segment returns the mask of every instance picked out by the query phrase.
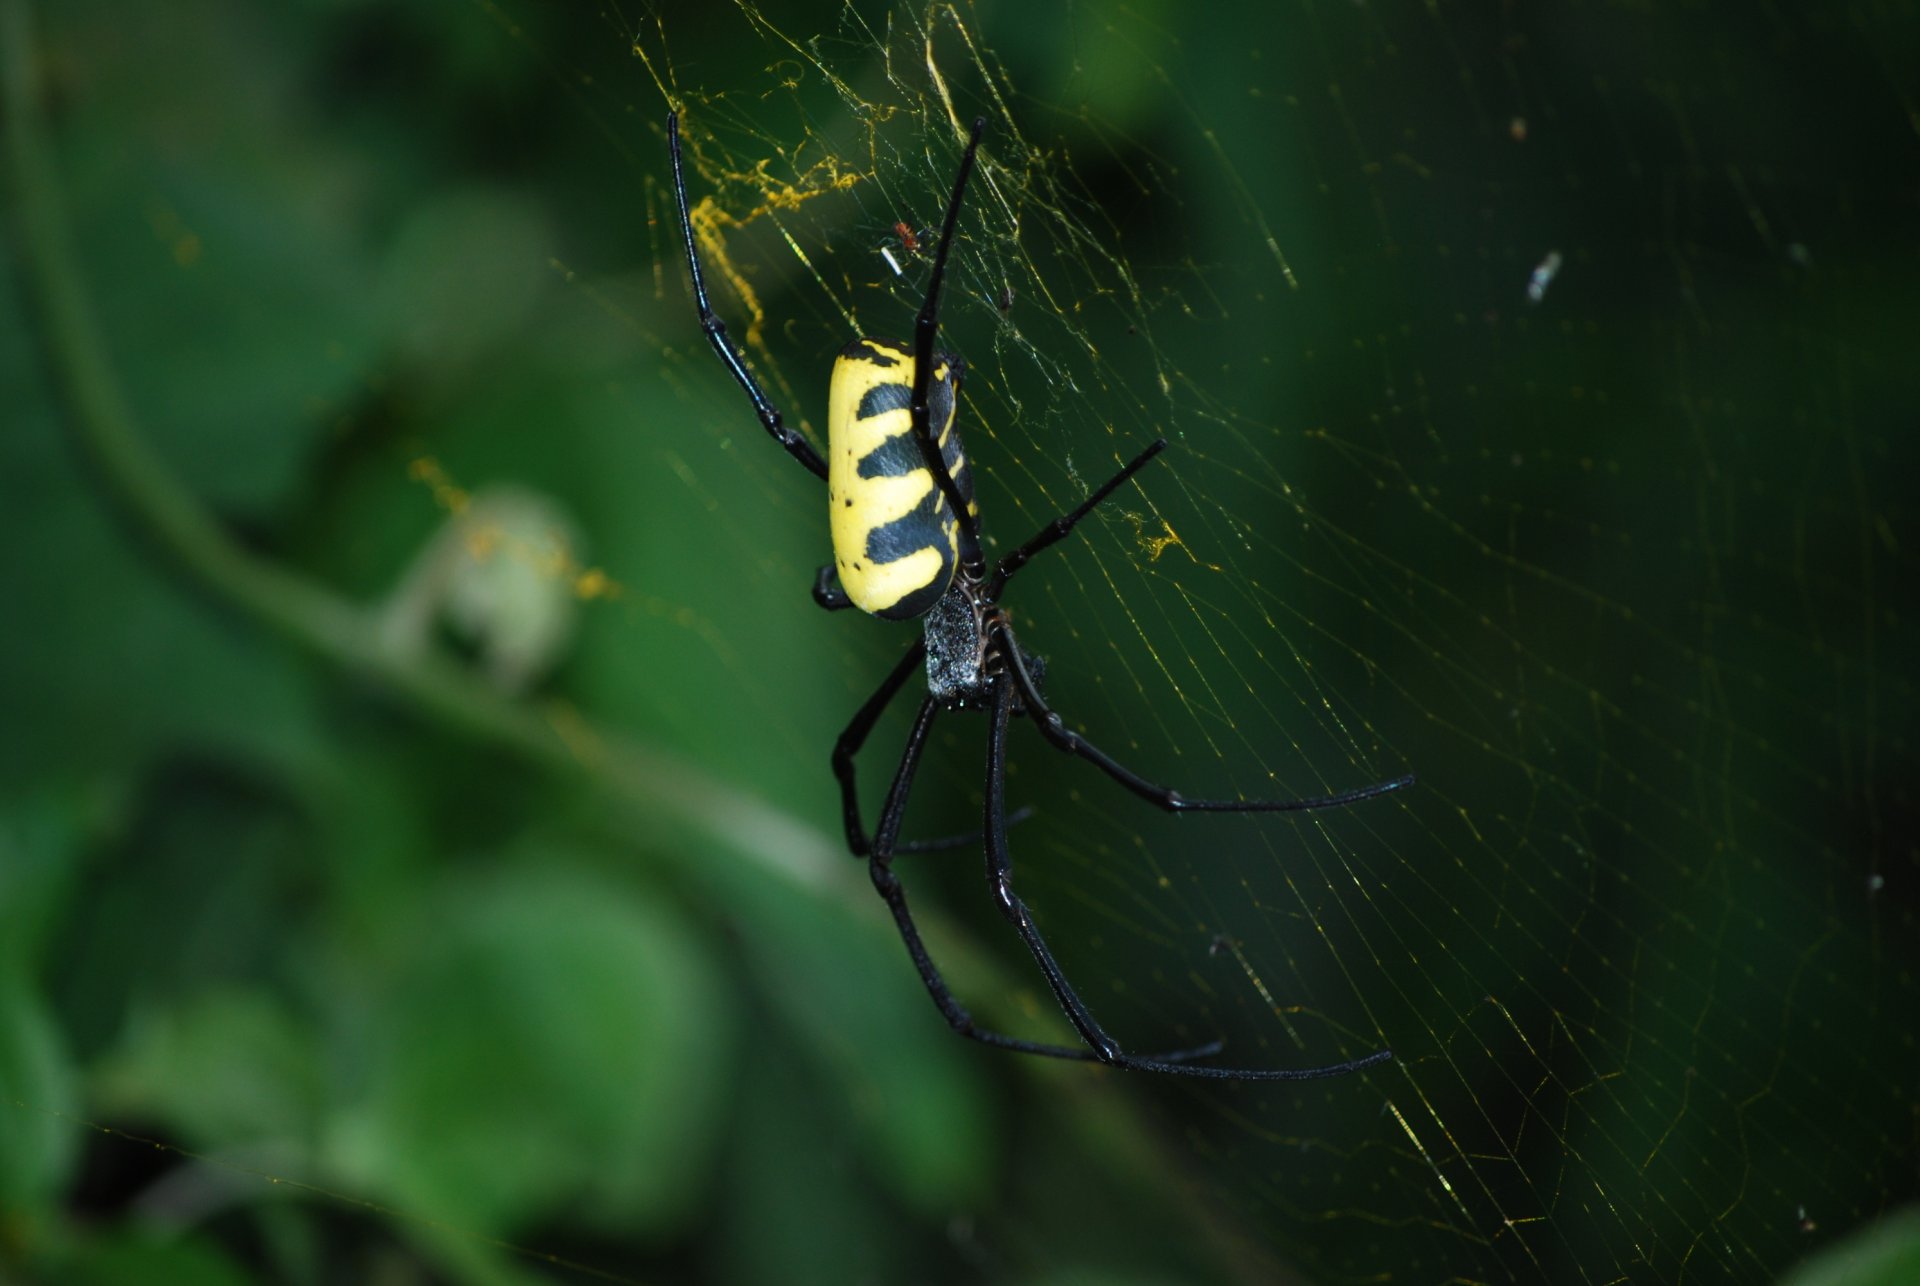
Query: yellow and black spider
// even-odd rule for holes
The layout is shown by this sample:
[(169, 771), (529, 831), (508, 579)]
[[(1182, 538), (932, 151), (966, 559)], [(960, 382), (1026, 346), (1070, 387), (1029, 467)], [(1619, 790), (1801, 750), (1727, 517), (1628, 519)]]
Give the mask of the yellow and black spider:
[[(922, 635), (856, 714), (836, 742), (831, 763), (841, 791), (846, 837), (853, 854), (867, 858), (872, 881), (889, 908), (921, 979), (946, 1021), (962, 1036), (1005, 1050), (1139, 1070), (1230, 1080), (1296, 1080), (1354, 1072), (1392, 1057), (1385, 1049), (1359, 1059), (1318, 1068), (1239, 1070), (1190, 1062), (1219, 1051), (1222, 1042), (1146, 1057), (1128, 1054), (1101, 1028), (1056, 962), (1013, 886), (1005, 804), (1006, 735), (1011, 717), (1025, 715), (1053, 747), (1088, 760), (1127, 790), (1170, 812), (1282, 812), (1337, 807), (1394, 791), (1412, 783), (1411, 775), (1314, 800), (1197, 800), (1144, 779), (1071, 730), (1042, 697), (1043, 661), (1020, 648), (998, 599), (1008, 582), (1034, 555), (1066, 537), (1080, 521), (1168, 445), (1156, 439), (1082, 502), (989, 568), (981, 552), (971, 470), (954, 423), (964, 366), (957, 356), (936, 350), (939, 298), (956, 222), (985, 124), (975, 120), (945, 214), (912, 344), (862, 337), (840, 352), (830, 381), (827, 461), (781, 420), (710, 306), (690, 220), (676, 111), (666, 120), (674, 188), (701, 329), (749, 398), (765, 431), (827, 486), (834, 562), (819, 569), (813, 596), (828, 611), (854, 607), (889, 620), (923, 619)], [(903, 844), (898, 836), (911, 786), (937, 713), (976, 708), (989, 713), (983, 835), (990, 881), (998, 908), (1013, 923), (1085, 1048), (1038, 1043), (979, 1028), (950, 991), (922, 942), (892, 864), (897, 854), (967, 843), (977, 837)], [(871, 840), (859, 814), (853, 762), (880, 716), (917, 668), (924, 666), (928, 685)]]

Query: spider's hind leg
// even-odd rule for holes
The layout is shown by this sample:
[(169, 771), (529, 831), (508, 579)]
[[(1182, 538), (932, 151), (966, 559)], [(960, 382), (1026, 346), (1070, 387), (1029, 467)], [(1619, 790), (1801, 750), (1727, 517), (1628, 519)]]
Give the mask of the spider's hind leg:
[(1190, 798), (1175, 789), (1152, 782), (1129, 769), (1068, 727), (1044, 699), (1031, 663), (1036, 659), (1020, 651), (1003, 623), (996, 627), (1012, 684), (1018, 692), (1022, 710), (1055, 748), (1088, 760), (1132, 793), (1169, 812), (1294, 812), (1340, 807), (1394, 792), (1414, 784), (1415, 778), (1411, 773), (1330, 795), (1309, 799), (1275, 800), (1243, 799), (1223, 800)]
[(1113, 1067), (1219, 1080), (1300, 1080), (1339, 1075), (1360, 1070), (1391, 1058), (1391, 1051), (1381, 1050), (1356, 1060), (1321, 1067), (1298, 1069), (1235, 1069), (1196, 1065), (1185, 1060), (1219, 1049), (1218, 1041), (1197, 1049), (1169, 1055), (1128, 1055), (1094, 1018), (1050, 952), (1024, 903), (1012, 889), (1012, 864), (1003, 821), (1006, 733), (1014, 696), (1015, 682), (1004, 673), (994, 681), (988, 751), (986, 816), (989, 883), (999, 909), (1012, 922), (1046, 980), (1059, 1005), (1098, 1061)]
[[(898, 930), (925, 988), (950, 1027), (959, 1035), (999, 1049), (1072, 1061), (1110, 1061), (1092, 1048), (1056, 1045), (1020, 1039), (976, 1026), (970, 1013), (954, 996), (926, 948), (908, 906), (905, 891), (891, 865), (893, 857), (904, 848), (896, 848), (894, 842), (931, 725), (940, 708), (937, 700), (924, 698), (889, 792), (869, 857), (870, 877), (894, 918)], [(1201, 1046), (1156, 1056), (1170, 1066), (1218, 1052), (1218, 1041)], [(989, 823), (989, 835), (998, 830), (1004, 837), (1004, 825)], [(998, 810), (997, 796), (989, 807)]]

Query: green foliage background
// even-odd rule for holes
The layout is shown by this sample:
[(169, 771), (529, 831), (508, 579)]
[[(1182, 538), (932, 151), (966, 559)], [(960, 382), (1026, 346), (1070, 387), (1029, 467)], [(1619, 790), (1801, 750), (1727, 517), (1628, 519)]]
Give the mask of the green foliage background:
[[(1139, 872), (1080, 897), (1071, 869), (1034, 875), (1128, 1033), (1226, 1031), (1248, 1062), (1332, 1061), (1393, 1040), (1408, 1086), (1382, 1078), (1204, 1092), (991, 1056), (938, 1024), (856, 865), (838, 856), (826, 748), (898, 637), (813, 613), (804, 595), (820, 554), (815, 507), (695, 334), (668, 222), (662, 121), (670, 66), (710, 157), (784, 157), (789, 102), (827, 130), (837, 110), (814, 71), (827, 63), (881, 99), (877, 49), (910, 16), (867, 5), (619, 10), (504, 4), (81, 0), (8, 28), (5, 55), (37, 79), (71, 250), (151, 462), (83, 446), (74, 383), (55, 374), (68, 337), (37, 304), (47, 249), (10, 164), (12, 250), (0, 292), (0, 1278), (39, 1281), (1758, 1280), (1912, 1199), (1916, 1170), (1912, 497), (1920, 43), (1910, 11), (1570, 5), (1550, 17), (1415, 6), (982, 8), (965, 12), (1047, 156), (1071, 158), (1104, 243), (1190, 291), (1155, 341), (1250, 440), (1192, 435), (1154, 486), (1184, 532), (1227, 515), (1253, 546), (1251, 584), (1301, 604), (1313, 667), (1368, 729), (1352, 743), (1288, 731), (1290, 707), (1223, 736), (1219, 759), (1153, 749), (1190, 727), (1186, 697), (1137, 675), (1062, 679), (1148, 766), (1184, 779), (1228, 772), (1238, 736), (1339, 786), (1414, 765), (1424, 794), (1338, 832), (1397, 857), (1377, 885), (1389, 929), (1343, 947), (1363, 1021), (1344, 1001), (1306, 1051), (1265, 1043), (1192, 942), (1139, 964), (1126, 928)], [(533, 697), (502, 696), (460, 658), (398, 650), (372, 627), (447, 515), (410, 469), (431, 455), (457, 484), (529, 488), (556, 499), (618, 597), (529, 608), (578, 618)], [(1159, 422), (1122, 388), (1077, 387), (1029, 431), (1010, 417), (973, 440), (1010, 522), (1030, 527), (1110, 466), (1078, 399), (1118, 442)], [(1224, 645), (1182, 614), (1103, 606), (1121, 536), (1090, 534), (1079, 572), (1031, 610), (1095, 671), (1144, 629), (1190, 697), (1278, 635)], [(1044, 998), (981, 905), (976, 873), (926, 872), (926, 904), (958, 982), (980, 1008), (1025, 1031), (1055, 1034)], [(818, 403), (825, 354), (845, 330), (764, 227), (735, 244), (774, 319), (782, 399)], [(1036, 851), (1083, 837), (1105, 854), (1190, 848), (1052, 763), (1023, 767), (1022, 797), (1061, 801), (1028, 825)], [(1274, 926), (1292, 877), (1269, 859), (1170, 859), (1274, 974), (1304, 916)], [(1520, 1031), (1622, 1032), (1625, 1118), (1581, 1131), (1569, 1074)], [(240, 553), (183, 557), (139, 506), (173, 479)], [(1298, 518), (1257, 463), (1308, 424), (1340, 448), (1287, 465), (1288, 482), (1352, 536)], [(1117, 371), (1132, 329), (1092, 290), (1056, 305)], [(1429, 1172), (1382, 1102), (1432, 1108), (1463, 1163)], [(1556, 1229), (1543, 1243), (1475, 1210), (1458, 1221), (1438, 1179)], [(1525, 280), (1547, 248), (1567, 251), (1550, 302), (1529, 324)], [(928, 830), (970, 825), (967, 770), (942, 766), (953, 804), (926, 811)], [(1205, 583), (1134, 554), (1147, 603)], [(991, 308), (956, 307), (968, 355), (999, 351)], [(1503, 674), (1485, 614), (1520, 658), (1498, 702), (1459, 677)], [(1434, 540), (1432, 514), (1462, 515), (1483, 557)], [(1368, 166), (1340, 169), (1356, 120), (1375, 131)], [(1310, 283), (1281, 291), (1259, 228)], [(1039, 334), (1048, 305), (1023, 291), (1013, 311)], [(1488, 1018), (1528, 985), (1541, 1013)], [(1619, 957), (1661, 953), (1666, 971), (1616, 971)], [(878, 244), (884, 201), (846, 236)], [(948, 172), (952, 149), (929, 147), (926, 172)]]

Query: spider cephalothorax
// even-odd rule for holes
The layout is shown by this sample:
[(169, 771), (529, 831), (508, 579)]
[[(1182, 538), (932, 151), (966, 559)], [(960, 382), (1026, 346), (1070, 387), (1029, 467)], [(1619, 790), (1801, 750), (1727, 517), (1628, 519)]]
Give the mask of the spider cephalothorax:
[[(987, 596), (984, 584), (963, 569), (923, 619), (923, 638), (928, 689), (933, 699), (945, 710), (986, 709), (990, 701), (992, 681), (1010, 670), (1006, 652), (1017, 647), (1007, 612)], [(1023, 651), (1020, 657), (1037, 686), (1044, 682), (1045, 660)]]

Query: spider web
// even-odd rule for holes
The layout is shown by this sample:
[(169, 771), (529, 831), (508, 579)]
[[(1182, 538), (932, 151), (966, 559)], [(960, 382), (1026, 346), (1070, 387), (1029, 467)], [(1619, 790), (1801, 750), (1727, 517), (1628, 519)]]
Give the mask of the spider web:
[[(617, 210), (618, 241), (550, 239), (576, 310), (529, 348), (590, 350), (624, 373), (425, 443), (456, 477), (509, 468), (569, 498), (620, 598), (587, 626), (565, 681), (585, 709), (831, 830), (830, 739), (911, 641), (911, 630), (812, 609), (805, 590), (828, 553), (819, 487), (766, 438), (696, 330), (671, 207), (661, 117), (683, 106), (690, 195), (713, 298), (777, 405), (819, 446), (830, 358), (855, 334), (908, 335), (968, 122), (987, 131), (950, 264), (941, 342), (968, 362), (961, 414), (991, 553), (1021, 541), (1159, 435), (1172, 449), (1016, 582), (1006, 601), (1068, 722), (1139, 772), (1198, 796), (1313, 797), (1414, 771), (1415, 788), (1356, 807), (1289, 818), (1165, 817), (1015, 725), (1009, 798), (1034, 812), (1012, 830), (1020, 889), (1094, 1013), (1134, 1052), (1223, 1037), (1235, 1066), (1314, 1066), (1393, 1048), (1367, 1075), (1277, 1087), (1128, 1081), (1196, 1206), (1247, 1278), (1571, 1281), (1762, 1279), (1912, 1199), (1916, 1180), (1912, 616), (1914, 343), (1915, 31), (1877, 13), (1562, 11), (1461, 17), (1435, 6), (1301, 3), (1194, 20), (1154, 10), (915, 6), (624, 8), (560, 19), (490, 2), (456, 9), (431, 38), (539, 68), (540, 92), (573, 100), (572, 135), (514, 142), (570, 158), (579, 209)], [(1003, 963), (1016, 991), (963, 999), (1024, 1035), (1059, 1040), (1064, 1029), (964, 853), (901, 859), (917, 907), (937, 907)], [(908, 822), (915, 836), (976, 826), (985, 721), (944, 716)], [(969, 1235), (995, 1252), (1053, 1238), (1068, 1221), (1009, 1201)], [(871, 809), (904, 735), (911, 694), (874, 737), (861, 779)], [(350, 520), (322, 530), (352, 538), (377, 497), (335, 480)], [(1009, 1143), (1007, 1170), (1049, 1174), (1045, 1139)], [(310, 561), (371, 581), (358, 545)], [(1078, 1067), (1042, 1089), (1062, 1097), (1104, 1082)], [(473, 97), (510, 134), (526, 107)]]
[[(1051, 698), (1089, 735), (1149, 775), (1191, 791), (1306, 797), (1416, 770), (1413, 792), (1300, 822), (1164, 819), (1026, 738), (1013, 791), (1040, 811), (1014, 834), (1023, 885), (1096, 1010), (1132, 1043), (1224, 1033), (1241, 1064), (1329, 1063), (1390, 1043), (1397, 1061), (1361, 1081), (1165, 1095), (1209, 1193), (1318, 1279), (1368, 1278), (1396, 1263), (1427, 1279), (1758, 1278), (1804, 1253), (1813, 1228), (1862, 1222), (1912, 1190), (1912, 927), (1910, 601), (1898, 587), (1915, 531), (1898, 477), (1915, 386), (1889, 308), (1913, 274), (1885, 275), (1914, 186), (1877, 177), (1874, 157), (1913, 154), (1909, 76), (1774, 76), (1768, 51), (1790, 43), (1830, 72), (1865, 57), (1866, 32), (1774, 16), (1744, 36), (1704, 20), (1651, 19), (1623, 41), (1598, 11), (1475, 24), (1414, 7), (1297, 5), (1237, 28), (1157, 30), (1135, 15), (1057, 23), (1012, 67), (996, 19), (970, 7), (841, 14), (803, 39), (748, 6), (712, 32), (644, 22), (637, 50), (689, 116), (702, 247), (754, 363), (818, 442), (819, 375), (846, 334), (905, 334), (923, 289), (926, 248), (899, 233), (936, 225), (966, 120), (986, 116), (986, 160), (960, 224), (942, 339), (969, 360), (963, 423), (982, 482), (984, 526), (1005, 547), (1074, 502), (1144, 441), (1164, 433), (1174, 449), (1010, 596), (1027, 645), (1051, 656)], [(731, 438), (748, 432), (735, 398), (687, 339), (690, 424)], [(828, 621), (842, 665), (848, 709), (881, 672), (885, 652)], [(977, 796), (977, 730), (950, 718), (951, 773), (920, 796)], [(705, 53), (747, 39), (775, 63), (735, 83)], [(767, 505), (818, 503), (769, 449)], [(659, 220), (656, 249), (678, 294), (671, 229)]]

